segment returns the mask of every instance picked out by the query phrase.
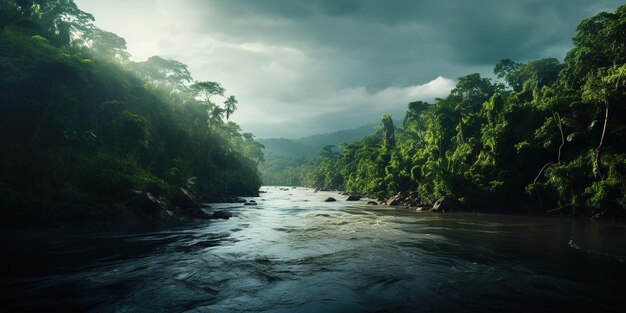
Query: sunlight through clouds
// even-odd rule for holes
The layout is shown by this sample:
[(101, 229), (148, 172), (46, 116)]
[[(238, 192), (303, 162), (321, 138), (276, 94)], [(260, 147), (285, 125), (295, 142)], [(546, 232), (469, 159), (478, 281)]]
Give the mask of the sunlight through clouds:
[(304, 1), (253, 1), (147, 0), (125, 1), (76, 0), (79, 7), (94, 14), (98, 25), (125, 38), (133, 60), (140, 61), (154, 55), (175, 59), (187, 64), (195, 80), (218, 81), (239, 100), (239, 109), (233, 118), (244, 129), (260, 137), (287, 136), (294, 137), (358, 126), (378, 121), (382, 113), (389, 113), (401, 120), (408, 102), (445, 96), (454, 86), (454, 80), (463, 75), (476, 72), (492, 78), (493, 65), (505, 57), (521, 62), (546, 57), (563, 58), (571, 45), (571, 38), (579, 21), (597, 11), (614, 9), (621, 2), (617, 0), (497, 1), (488, 0), (433, 2), (397, 0), (394, 6), (382, 1), (336, 1), (326, 0)]

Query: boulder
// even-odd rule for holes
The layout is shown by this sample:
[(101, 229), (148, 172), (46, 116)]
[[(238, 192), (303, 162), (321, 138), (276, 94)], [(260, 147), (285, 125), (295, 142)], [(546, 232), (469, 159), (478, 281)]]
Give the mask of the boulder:
[(360, 200), (361, 197), (358, 195), (351, 195), (345, 200), (348, 201), (356, 201)]
[(234, 215), (231, 212), (219, 210), (218, 211), (214, 211), (211, 216), (211, 218), (216, 219), (228, 219)]
[(144, 215), (154, 216), (158, 216), (162, 210), (165, 206), (163, 202), (162, 202), (149, 192), (143, 192), (130, 202), (129, 205), (136, 213)]
[(397, 206), (402, 205), (403, 200), (401, 195), (402, 194), (398, 193), (387, 200), (388, 205), (393, 206)]
[(383, 205), (386, 205), (387, 203), (387, 199), (383, 197), (379, 196), (380, 197), (377, 197), (378, 204), (379, 203)]
[(177, 218), (176, 213), (172, 210), (169, 209), (161, 211), (160, 216), (161, 220), (173, 220)]
[(323, 201), (326, 202), (335, 202), (336, 200), (336, 199), (332, 197), (328, 197), (328, 198)]
[(193, 218), (207, 219), (211, 218), (210, 216), (205, 213), (202, 209), (198, 208), (183, 208), (181, 209), (182, 215)]
[(434, 203), (432, 209), (429, 210), (432, 212), (447, 212), (451, 211), (459, 209), (458, 208), (458, 203), (452, 199), (448, 197), (441, 197)]
[(173, 204), (182, 208), (201, 208), (201, 207), (193, 198), (189, 193), (188, 191), (181, 187), (180, 186), (175, 194), (172, 199), (172, 204)]
[(366, 204), (371, 205), (377, 205), (379, 204), (375, 201), (368, 201), (368, 203)]
[(173, 210), (174, 214), (177, 216), (183, 216), (185, 215), (182, 209), (178, 207), (174, 207)]
[(258, 205), (257, 204), (255, 201), (252, 201), (244, 203), (244, 206)]

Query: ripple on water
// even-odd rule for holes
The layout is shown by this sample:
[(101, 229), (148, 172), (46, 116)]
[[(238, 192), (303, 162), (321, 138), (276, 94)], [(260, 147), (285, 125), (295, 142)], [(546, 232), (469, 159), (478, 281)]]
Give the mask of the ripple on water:
[[(340, 197), (335, 193), (317, 193), (301, 188), (281, 191), (277, 188), (265, 188), (264, 201), (257, 206), (222, 205), (236, 215), (230, 220), (205, 222), (173, 230), (159, 230), (140, 233), (121, 232), (95, 235), (76, 235), (57, 238), (42, 236), (16, 236), (17, 241), (8, 244), (10, 255), (38, 255), (36, 260), (24, 259), (28, 266), (17, 267), (24, 276), (15, 274), (1, 281), (0, 288), (8, 291), (0, 295), (2, 303), (17, 303), (7, 311), (49, 311), (62, 308), (69, 311), (124, 312), (483, 312), (572, 312), (576, 309), (617, 313), (623, 307), (624, 295), (614, 293), (622, 287), (626, 271), (620, 262), (626, 236), (624, 227), (607, 227), (578, 222), (519, 217), (466, 214), (418, 214), (405, 210), (366, 206), (364, 202), (347, 203), (342, 201), (327, 204), (322, 202), (326, 196)], [(49, 264), (44, 270), (34, 271), (44, 264)]]
[(597, 255), (609, 257), (614, 259), (621, 263), (623, 263), (625, 258), (623, 255), (618, 255), (602, 251), (598, 251), (590, 249), (583, 248), (576, 244), (572, 238), (568, 242), (568, 246), (571, 248), (588, 253)]

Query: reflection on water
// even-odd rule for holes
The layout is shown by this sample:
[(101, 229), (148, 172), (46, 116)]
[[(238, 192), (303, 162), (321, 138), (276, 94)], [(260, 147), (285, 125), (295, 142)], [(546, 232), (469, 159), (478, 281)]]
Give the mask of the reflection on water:
[(232, 204), (213, 206), (235, 213), (232, 219), (197, 223), (167, 230), (89, 232), (12, 232), (3, 234), (2, 243), (6, 250), (2, 268), (0, 303), (3, 311), (182, 312), (554, 312), (581, 311), (620, 312), (626, 297), (622, 291), (626, 274), (626, 227), (572, 219), (466, 214), (429, 214), (365, 205), (366, 201), (323, 203), (325, 197), (343, 198), (336, 194), (299, 188), (286, 191), (268, 187), (255, 207)]

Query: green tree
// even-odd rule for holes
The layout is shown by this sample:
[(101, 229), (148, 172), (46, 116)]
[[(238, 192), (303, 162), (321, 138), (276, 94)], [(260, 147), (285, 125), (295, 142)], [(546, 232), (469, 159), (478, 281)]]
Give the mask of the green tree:
[(226, 115), (226, 119), (228, 120), (233, 113), (233, 112), (237, 110), (237, 106), (238, 102), (233, 95), (232, 95), (228, 97), (224, 103), (224, 107)]
[[(193, 81), (192, 76), (188, 69), (187, 65), (175, 60), (165, 59), (158, 56), (153, 56), (143, 62), (132, 62), (129, 66), (132, 70), (140, 75), (144, 79), (156, 86), (161, 86), (170, 89), (176, 93), (185, 93)], [(195, 94), (192, 96), (197, 96), (201, 89), (197, 89)], [(200, 88), (200, 86), (196, 86), (196, 88)]]
[(216, 105), (209, 99), (214, 96), (224, 96), (225, 90), (219, 83), (211, 81), (198, 81), (191, 85), (191, 89), (195, 96), (200, 96), (203, 100), (207, 106), (211, 107)]

